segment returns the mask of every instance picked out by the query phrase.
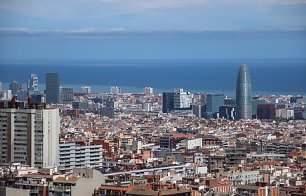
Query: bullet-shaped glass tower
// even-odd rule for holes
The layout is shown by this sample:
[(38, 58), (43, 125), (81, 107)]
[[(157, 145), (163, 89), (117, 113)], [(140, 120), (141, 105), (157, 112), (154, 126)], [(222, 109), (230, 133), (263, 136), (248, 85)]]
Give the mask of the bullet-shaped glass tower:
[(240, 67), (237, 78), (236, 89), (236, 118), (239, 119), (252, 119), (252, 99), (251, 84), (251, 80), (249, 70), (247, 65), (243, 63)]

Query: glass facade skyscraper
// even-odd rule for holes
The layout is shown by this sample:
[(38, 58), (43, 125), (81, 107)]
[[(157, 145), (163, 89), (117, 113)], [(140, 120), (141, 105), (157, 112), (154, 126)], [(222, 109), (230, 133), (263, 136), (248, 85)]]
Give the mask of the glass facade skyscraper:
[(251, 80), (249, 70), (247, 65), (243, 63), (240, 67), (237, 78), (236, 89), (236, 118), (239, 119), (252, 119), (252, 97), (251, 84)]
[(46, 73), (46, 103), (50, 104), (52, 103), (54, 104), (59, 103), (59, 73)]

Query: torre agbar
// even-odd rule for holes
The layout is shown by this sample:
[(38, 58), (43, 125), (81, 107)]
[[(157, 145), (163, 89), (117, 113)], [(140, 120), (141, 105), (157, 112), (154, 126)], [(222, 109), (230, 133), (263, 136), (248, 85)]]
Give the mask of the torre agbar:
[(251, 84), (251, 80), (249, 70), (247, 65), (243, 63), (240, 67), (237, 78), (236, 89), (236, 115), (237, 119), (252, 119), (252, 97)]

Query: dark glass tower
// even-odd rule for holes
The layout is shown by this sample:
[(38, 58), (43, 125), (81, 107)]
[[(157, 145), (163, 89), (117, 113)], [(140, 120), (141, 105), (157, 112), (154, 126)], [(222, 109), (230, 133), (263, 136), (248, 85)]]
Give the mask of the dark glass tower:
[(57, 73), (46, 73), (46, 103), (50, 104), (52, 103), (54, 104), (59, 103), (59, 74)]
[(242, 64), (240, 67), (237, 78), (236, 89), (236, 118), (239, 119), (252, 119), (252, 101), (251, 82), (250, 74), (248, 68), (247, 64)]

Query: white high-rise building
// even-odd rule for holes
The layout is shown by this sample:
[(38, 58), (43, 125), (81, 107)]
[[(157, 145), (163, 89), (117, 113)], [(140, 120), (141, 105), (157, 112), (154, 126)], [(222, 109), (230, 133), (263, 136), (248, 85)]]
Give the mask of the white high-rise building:
[(114, 94), (120, 94), (121, 92), (121, 88), (116, 86), (112, 86), (114, 87), (111, 87), (111, 92), (109, 93)]
[(181, 90), (175, 91), (173, 92), (175, 92), (173, 96), (174, 102), (174, 109), (177, 109), (190, 108), (192, 101), (193, 95), (188, 92), (183, 92), (182, 88)]
[(59, 144), (59, 170), (64, 172), (67, 173), (72, 173), (73, 169), (77, 167), (80, 168), (82, 167), (91, 168), (95, 167), (102, 166), (103, 158), (103, 149), (101, 144), (93, 144), (89, 143), (77, 144), (74, 142), (66, 142), (68, 143), (62, 142), (64, 143)]
[(10, 90), (0, 90), (0, 100), (11, 100), (12, 98), (12, 91)]
[(32, 74), (31, 73), (30, 78), (28, 81), (28, 91), (30, 95), (34, 93), (38, 92), (38, 86), (39, 88), (38, 83), (38, 76), (36, 74)]
[(87, 86), (83, 86), (85, 87), (81, 87), (81, 92), (84, 93), (91, 93), (91, 87)]
[(39, 167), (58, 166), (58, 150), (60, 123), (59, 109), (24, 109), (6, 108), (4, 109), (0, 109), (0, 163), (18, 162), (34, 167)]
[(153, 88), (151, 87), (145, 87), (144, 89), (144, 93), (147, 94), (153, 94)]

